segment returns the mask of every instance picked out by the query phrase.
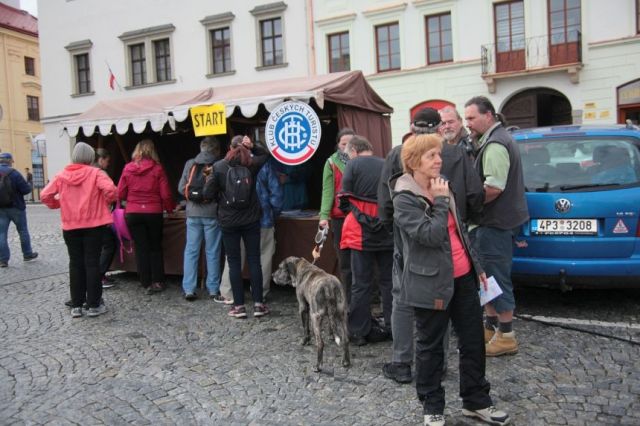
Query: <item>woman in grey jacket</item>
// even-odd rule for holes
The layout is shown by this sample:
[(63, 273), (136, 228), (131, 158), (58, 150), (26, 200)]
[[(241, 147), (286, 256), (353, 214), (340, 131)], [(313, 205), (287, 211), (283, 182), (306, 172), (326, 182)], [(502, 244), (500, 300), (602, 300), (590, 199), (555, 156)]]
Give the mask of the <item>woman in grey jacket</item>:
[(486, 277), (468, 241), (468, 236), (458, 217), (454, 199), (451, 195), (448, 183), (440, 176), (442, 139), (438, 134), (414, 135), (404, 143), (401, 155), (404, 174), (390, 182), (394, 211), (394, 220), (402, 239), (403, 263), (394, 265), (401, 277), (401, 290), (398, 296), (402, 302), (414, 307), (417, 333), (416, 350), (417, 377), (416, 382), (417, 394), (423, 405), (425, 425), (444, 425), (445, 392), (441, 384), (444, 357), (443, 340), (450, 319), (458, 337), (460, 356), (460, 392), (463, 402), (463, 415), (477, 417), (491, 424), (504, 425), (510, 420), (507, 414), (495, 408), (489, 395), (490, 386), (485, 377), (485, 351), (481, 309), (478, 292), (478, 279), (486, 287)]

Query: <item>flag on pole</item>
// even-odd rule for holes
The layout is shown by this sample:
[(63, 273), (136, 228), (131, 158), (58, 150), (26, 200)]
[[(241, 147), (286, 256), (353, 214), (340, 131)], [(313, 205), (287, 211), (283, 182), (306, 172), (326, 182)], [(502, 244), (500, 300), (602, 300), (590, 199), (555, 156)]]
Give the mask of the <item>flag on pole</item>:
[(109, 70), (109, 78), (108, 83), (111, 90), (115, 90), (115, 86), (116, 80), (115, 82), (115, 77), (110, 68)]

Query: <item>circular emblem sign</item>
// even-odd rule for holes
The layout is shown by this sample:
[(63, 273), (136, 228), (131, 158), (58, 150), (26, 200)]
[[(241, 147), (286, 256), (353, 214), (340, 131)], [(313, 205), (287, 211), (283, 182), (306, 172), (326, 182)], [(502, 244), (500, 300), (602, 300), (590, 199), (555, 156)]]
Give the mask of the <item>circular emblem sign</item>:
[(267, 146), (274, 157), (283, 164), (292, 165), (302, 164), (314, 155), (319, 145), (321, 136), (320, 120), (314, 110), (307, 103), (292, 101), (279, 104), (271, 113), (266, 123), (265, 134)]

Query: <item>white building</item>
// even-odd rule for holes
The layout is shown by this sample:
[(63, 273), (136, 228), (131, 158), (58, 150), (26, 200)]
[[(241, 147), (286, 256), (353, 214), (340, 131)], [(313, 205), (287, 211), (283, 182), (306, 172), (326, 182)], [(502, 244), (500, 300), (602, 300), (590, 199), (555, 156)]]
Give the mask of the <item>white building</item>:
[(392, 127), (394, 143), (407, 131), (411, 113), (424, 106), (455, 105), (461, 113), (465, 102), (474, 95), (487, 95), (499, 111), (503, 112), (512, 123), (523, 127), (573, 123), (612, 123), (629, 118), (637, 122), (640, 115), (640, 0), (581, 1), (577, 0), (518, 0), (514, 1), (462, 0), (326, 0), (314, 2), (314, 33), (318, 73), (360, 68), (377, 93), (394, 108)]
[[(61, 122), (87, 110), (100, 101), (157, 94), (308, 75), (313, 68), (313, 56), (307, 55), (310, 38), (310, 7), (302, 0), (271, 2), (267, 0), (239, 0), (232, 2), (197, 0), (181, 3), (170, 0), (102, 1), (40, 0), (38, 4), (44, 105), (43, 121), (48, 143), (49, 167), (51, 176), (68, 163), (73, 140), (62, 130)], [(110, 69), (116, 79), (110, 88)]]

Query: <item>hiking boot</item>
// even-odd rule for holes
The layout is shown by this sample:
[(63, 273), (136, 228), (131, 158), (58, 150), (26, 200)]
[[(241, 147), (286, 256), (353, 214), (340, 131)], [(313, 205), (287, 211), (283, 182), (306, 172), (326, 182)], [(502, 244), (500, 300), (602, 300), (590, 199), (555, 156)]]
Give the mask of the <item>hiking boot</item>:
[(270, 312), (266, 304), (255, 304), (254, 307), (254, 317), (261, 317), (269, 314)]
[(515, 338), (515, 332), (504, 333), (497, 331), (495, 335), (486, 345), (486, 356), (491, 357), (506, 355), (516, 354), (518, 351), (518, 344)]
[(35, 259), (38, 257), (38, 253), (37, 252), (33, 252), (29, 255), (24, 255), (23, 258), (24, 261), (30, 261)]
[(483, 327), (484, 331), (484, 338), (485, 344), (490, 342), (489, 341), (492, 339), (496, 332), (495, 329), (488, 329), (485, 327)]
[[(226, 304), (228, 300), (229, 299), (227, 299), (219, 293), (215, 293), (215, 294), (210, 295), (210, 297), (213, 301), (217, 303)], [(231, 303), (233, 302), (232, 300)]]
[(89, 307), (87, 315), (90, 317), (95, 317), (103, 314), (107, 312), (106, 304), (102, 303), (97, 307)]
[(71, 317), (74, 318), (78, 318), (83, 316), (82, 308), (80, 307), (75, 307), (71, 309)]
[(0, 261), (0, 267), (3, 268), (7, 268), (8, 266), (8, 262), (6, 261)]
[(476, 417), (487, 423), (495, 425), (506, 425), (510, 423), (510, 418), (508, 414), (498, 409), (493, 406), (488, 407), (483, 409), (475, 410), (468, 410), (464, 408), (462, 410), (462, 414), (466, 416), (472, 417)]
[(409, 383), (412, 381), (411, 368), (409, 364), (403, 363), (385, 363), (382, 368), (384, 376), (397, 382), (403, 384)]
[(445, 419), (444, 415), (440, 414), (425, 414), (424, 417), (424, 425), (427, 426), (444, 426), (445, 424)]
[(197, 295), (194, 293), (187, 293), (184, 295), (184, 299), (187, 301), (194, 301), (197, 299)]
[(228, 315), (229, 316), (237, 318), (246, 318), (247, 316), (246, 309), (244, 305), (237, 305), (239, 306), (234, 306), (229, 310)]
[(370, 331), (365, 338), (369, 343), (376, 343), (385, 341), (390, 339), (390, 333), (386, 330), (378, 325), (374, 323), (371, 327)]

